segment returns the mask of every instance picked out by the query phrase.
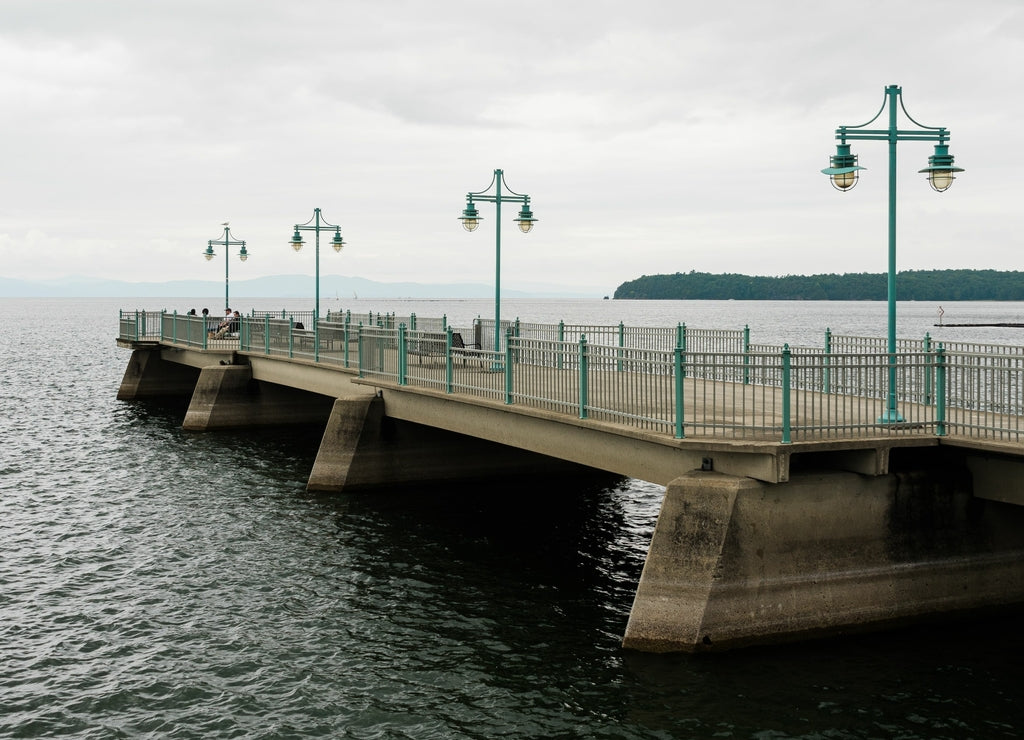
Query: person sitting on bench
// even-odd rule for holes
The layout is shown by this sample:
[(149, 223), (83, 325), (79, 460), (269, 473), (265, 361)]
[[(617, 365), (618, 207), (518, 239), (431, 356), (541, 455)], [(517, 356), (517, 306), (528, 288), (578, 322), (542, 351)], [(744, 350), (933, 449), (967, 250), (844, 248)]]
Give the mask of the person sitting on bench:
[(213, 336), (214, 339), (222, 339), (226, 334), (230, 333), (237, 332), (239, 328), (240, 315), (237, 310), (232, 313), (228, 308), (225, 318), (221, 323)]

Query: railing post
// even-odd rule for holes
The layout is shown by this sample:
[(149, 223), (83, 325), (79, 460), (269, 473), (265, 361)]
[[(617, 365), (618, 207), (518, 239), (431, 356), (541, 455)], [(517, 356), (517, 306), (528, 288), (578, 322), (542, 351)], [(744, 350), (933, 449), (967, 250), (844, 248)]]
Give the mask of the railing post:
[(314, 313), (313, 321), (314, 359), (315, 362), (319, 362), (319, 350), (320, 346), (319, 337), (319, 327), (320, 319), (318, 314)]
[(406, 385), (406, 355), (407, 343), (406, 326), (404, 322), (398, 326), (398, 376), (397, 381), (400, 386)]
[(453, 362), (452, 351), (453, 331), (452, 327), (445, 327), (446, 349), (445, 353), (446, 363), (446, 393), (451, 394), (453, 391)]
[(172, 316), (172, 342), (177, 343), (177, 312), (178, 311), (174, 310)]
[(750, 336), (750, 332), (749, 325), (745, 325), (743, 331), (743, 363), (744, 367), (743, 372), (743, 385), (749, 385), (749, 366), (750, 360), (749, 356)]
[(505, 404), (510, 406), (513, 402), (513, 372), (512, 329), (510, 327), (506, 334), (504, 371), (505, 391)]
[(823, 393), (830, 393), (830, 359), (832, 343), (832, 334), (830, 328), (826, 328), (825, 333), (825, 342), (823, 364)]
[(674, 352), (675, 419), (675, 438), (680, 439), (684, 438), (684, 388), (685, 386), (683, 376), (683, 349), (680, 347), (675, 347)]
[(945, 362), (945, 354), (944, 345), (940, 343), (935, 354), (936, 370), (936, 436), (946, 436), (947, 432), (946, 425), (946, 378), (947, 370)]
[[(140, 330), (140, 314), (139, 310), (135, 310), (135, 340), (137, 341), (141, 340), (143, 335)], [(141, 321), (144, 323), (145, 318), (144, 317), (145, 315), (143, 311)]]
[[(270, 317), (269, 313), (264, 318), (264, 347), (266, 356), (270, 354)], [(204, 330), (204, 337), (206, 336), (206, 332)]]
[(447, 315), (443, 313), (442, 318), (442, 330), (447, 330), (448, 326), (447, 319)]
[(922, 403), (926, 405), (930, 404), (932, 400), (933, 370), (932, 363), (933, 365), (930, 334), (926, 332), (923, 342), (923, 349), (925, 353), (924, 364), (924, 377), (923, 382), (924, 386)]
[(414, 331), (417, 329), (416, 316), (415, 312), (410, 313), (410, 324), (409, 329)]
[(585, 335), (581, 335), (579, 342), (579, 418), (584, 419), (588, 419), (588, 351), (587, 342)]
[(791, 352), (788, 343), (784, 345), (782, 353), (782, 436), (781, 443), (786, 444), (791, 444), (791, 401), (790, 394), (791, 372)]
[(288, 321), (288, 354), (289, 358), (294, 358), (294, 324), (295, 326), (294, 316), (289, 316)]

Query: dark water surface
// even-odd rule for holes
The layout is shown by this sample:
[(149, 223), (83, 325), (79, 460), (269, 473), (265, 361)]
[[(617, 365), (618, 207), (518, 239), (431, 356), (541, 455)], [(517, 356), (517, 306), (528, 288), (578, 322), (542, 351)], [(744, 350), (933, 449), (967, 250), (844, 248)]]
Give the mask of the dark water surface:
[[(117, 402), (114, 397), (130, 353), (115, 347), (116, 309), (132, 301), (0, 300), (0, 737), (151, 738), (535, 738), (1017, 738), (1024, 723), (1021, 620), (1009, 617), (712, 656), (652, 656), (623, 652), (619, 645), (663, 491), (645, 482), (612, 479), (569, 485), (537, 479), (528, 490), (492, 485), (355, 497), (311, 495), (304, 490), (320, 431), (190, 434), (180, 429), (184, 408)], [(823, 304), (796, 306), (820, 314)]]

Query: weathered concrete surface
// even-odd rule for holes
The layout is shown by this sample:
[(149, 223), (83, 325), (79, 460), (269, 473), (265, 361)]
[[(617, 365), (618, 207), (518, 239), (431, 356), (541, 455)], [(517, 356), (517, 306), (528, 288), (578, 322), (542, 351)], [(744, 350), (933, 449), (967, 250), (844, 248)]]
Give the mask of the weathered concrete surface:
[(195, 368), (162, 359), (160, 348), (151, 349), (134, 349), (130, 358), (117, 394), (117, 400), (137, 400), (151, 398), (186, 397), (192, 395), (199, 373)]
[(1024, 508), (973, 498), (966, 469), (949, 468), (872, 477), (837, 471), (798, 475), (787, 483), (773, 484), (714, 473), (692, 472), (669, 484), (623, 640), (623, 647), (654, 652), (698, 652), (881, 627), (945, 613), (1024, 602)]
[(307, 486), (308, 490), (344, 492), (378, 491), (407, 486), (428, 486), (446, 482), (558, 476), (574, 477), (595, 475), (595, 470), (574, 463), (386, 416), (387, 406), (383, 398), (376, 396), (336, 400)]
[(205, 430), (297, 424), (325, 424), (330, 413), (333, 399), (323, 396), (269, 383), (253, 380), (251, 368), (247, 365), (226, 365), (204, 368), (200, 373), (183, 425), (187, 430)]
[[(371, 456), (364, 452), (362, 470), (355, 464), (357, 449), (372, 447), (380, 437), (380, 430), (383, 417), (383, 404), (380, 398), (373, 396), (359, 398), (336, 399), (324, 432), (315, 462), (307, 484), (307, 490), (341, 492), (350, 483), (355, 488), (358, 480), (374, 474), (377, 466), (366, 462)], [(360, 445), (365, 434), (365, 441)]]

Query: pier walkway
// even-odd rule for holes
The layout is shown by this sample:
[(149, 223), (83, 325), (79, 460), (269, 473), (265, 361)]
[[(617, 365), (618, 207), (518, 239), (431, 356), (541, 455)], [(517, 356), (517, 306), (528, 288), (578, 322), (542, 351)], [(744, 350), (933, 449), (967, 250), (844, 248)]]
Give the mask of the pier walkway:
[(238, 337), (211, 340), (200, 317), (154, 312), (121, 312), (118, 345), (135, 350), (118, 397), (128, 400), (169, 393), (192, 395), (184, 427), (199, 430), (259, 424), (324, 423), (326, 428), (308, 486), (311, 490), (362, 491), (418, 482), (540, 474), (546, 465), (581, 465), (666, 485), (666, 494), (623, 644), (640, 650), (707, 650), (905, 622), (933, 614), (1024, 603), (1024, 347), (979, 344), (935, 345), (927, 338), (900, 341), (896, 357), (885, 353), (885, 339), (826, 335), (822, 348), (760, 345), (742, 330), (510, 323), (499, 326), (497, 352), (493, 324), (481, 319), (464, 328), (414, 316), (331, 314), (317, 323), (309, 316), (257, 311), (242, 319)]

